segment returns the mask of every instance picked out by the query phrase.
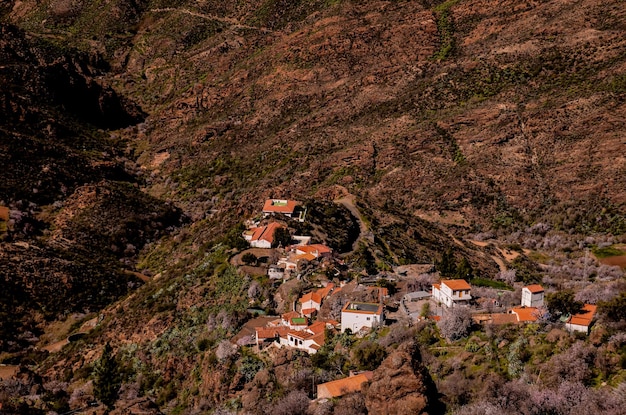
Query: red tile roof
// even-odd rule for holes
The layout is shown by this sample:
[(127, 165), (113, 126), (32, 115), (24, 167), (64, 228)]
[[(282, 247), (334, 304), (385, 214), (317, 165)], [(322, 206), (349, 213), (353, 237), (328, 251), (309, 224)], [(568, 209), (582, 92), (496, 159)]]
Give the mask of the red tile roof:
[(472, 288), (471, 287), (465, 280), (461, 279), (457, 279), (453, 280), (444, 280), (440, 283), (444, 284), (452, 290), (454, 291), (461, 290), (469, 290)]
[(281, 316), (283, 320), (288, 321), (289, 321), (293, 318), (295, 318), (300, 317), (300, 313), (299, 313), (295, 311), (292, 311), (285, 313)]
[(517, 320), (520, 322), (533, 322), (538, 320), (538, 309), (534, 307), (520, 307), (511, 309), (511, 312), (517, 315)]
[(316, 312), (317, 312), (317, 309), (315, 308), (305, 308), (307, 309), (302, 309), (302, 314), (306, 316), (310, 316)]
[(297, 206), (298, 202), (291, 200), (268, 199), (265, 203), (263, 209), (263, 213), (285, 213), (289, 214), (293, 213), (296, 206)]
[(305, 303), (309, 301), (312, 301), (318, 304), (321, 304), (322, 300), (321, 296), (316, 292), (310, 292), (306, 294), (305, 294), (299, 299), (299, 303)]
[(265, 226), (257, 228), (252, 229), (253, 232), (252, 236), (251, 241), (264, 240), (272, 244), (274, 240), (274, 234), (277, 229), (283, 227), (279, 223), (273, 222)]
[(534, 284), (525, 287), (523, 287), (527, 289), (532, 293), (537, 293), (544, 292), (544, 290), (542, 286), (538, 284)]
[(309, 326), (307, 329), (308, 330), (314, 334), (317, 334), (324, 333), (326, 328), (326, 323), (325, 323), (321, 321), (317, 321)]
[(331, 248), (321, 244), (315, 244), (311, 245), (307, 245), (295, 247), (297, 252), (307, 253), (312, 255), (316, 257), (316, 258), (327, 253), (331, 253), (332, 252)]
[(585, 304), (582, 311), (579, 313), (571, 316), (567, 323), (575, 325), (586, 326), (590, 326), (596, 312), (597, 306), (589, 304)]
[(256, 328), (256, 335), (257, 339), (261, 340), (266, 339), (272, 339), (276, 337), (283, 337), (287, 334), (290, 329), (285, 326), (281, 327), (268, 327)]

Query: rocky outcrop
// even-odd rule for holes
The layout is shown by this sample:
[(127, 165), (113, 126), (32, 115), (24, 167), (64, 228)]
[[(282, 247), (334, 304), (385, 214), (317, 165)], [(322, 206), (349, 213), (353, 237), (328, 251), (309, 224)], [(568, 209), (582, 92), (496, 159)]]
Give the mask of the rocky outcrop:
[(423, 365), (416, 345), (403, 345), (386, 358), (378, 369), (374, 371), (373, 379), (370, 384), (365, 386), (363, 390), (365, 401), (369, 414), (427, 414), (431, 415), (443, 413), (443, 408), (438, 399), (436, 388), (426, 369)]

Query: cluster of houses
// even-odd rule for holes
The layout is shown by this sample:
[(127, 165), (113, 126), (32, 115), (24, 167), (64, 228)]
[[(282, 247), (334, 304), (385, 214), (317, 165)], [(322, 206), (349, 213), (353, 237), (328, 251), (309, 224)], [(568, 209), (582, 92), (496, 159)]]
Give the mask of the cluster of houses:
[(324, 344), (327, 330), (344, 332), (348, 330), (355, 333), (368, 330), (384, 323), (384, 307), (382, 302), (376, 303), (349, 301), (344, 305), (341, 311), (341, 322), (330, 319), (315, 319), (321, 308), (323, 301), (334, 291), (338, 292), (342, 287), (337, 287), (332, 283), (328, 283), (325, 287), (306, 293), (299, 298), (296, 310), (285, 313), (279, 318), (270, 322), (265, 327), (256, 327), (255, 340), (257, 348), (262, 348), (267, 346), (288, 347), (298, 349), (310, 354), (316, 353)]
[[(544, 303), (544, 288), (540, 285), (534, 284), (523, 287), (520, 306), (509, 309), (507, 313), (497, 313), (477, 314), (473, 316), (475, 322), (483, 324), (487, 323), (496, 324), (537, 322), (545, 314)], [(468, 306), (471, 299), (471, 286), (464, 280), (457, 279), (453, 280), (444, 280), (432, 286), (432, 300), (447, 307)], [(565, 317), (564, 321), (566, 330), (588, 334), (595, 317), (596, 306), (591, 304), (585, 304), (580, 313)]]
[[(318, 318), (323, 303), (330, 295), (338, 292), (343, 288), (329, 282), (322, 287), (304, 294), (294, 303), (293, 310), (285, 313), (261, 327), (255, 327), (253, 343), (260, 349), (271, 346), (296, 348), (310, 354), (316, 354), (324, 344), (327, 331), (338, 332), (364, 333), (385, 322), (385, 308), (382, 300), (389, 294), (385, 288), (379, 288), (378, 302), (347, 301), (342, 308), (340, 321)], [(286, 279), (294, 273), (299, 273), (313, 260), (319, 268), (332, 259), (332, 249), (322, 244), (311, 244), (311, 236), (294, 236), (291, 244), (282, 248), (283, 255), (273, 264), (269, 266), (268, 273), (269, 279)], [(516, 324), (538, 321), (544, 314), (544, 290), (538, 283), (522, 287), (521, 304), (502, 313), (473, 314), (474, 321), (481, 324)], [(473, 301), (470, 284), (462, 279), (448, 279), (432, 285), (432, 290), (407, 293), (403, 298), (403, 302), (432, 301), (443, 309), (471, 305)], [(317, 398), (335, 398), (349, 392), (360, 390), (362, 384), (371, 380), (372, 372), (363, 372), (338, 380), (317, 385)], [(242, 235), (253, 248), (270, 248), (275, 246), (274, 237), (277, 229), (285, 226), (276, 221), (270, 221), (265, 226), (254, 222)], [(294, 220), (305, 221), (306, 211), (296, 200), (270, 199), (265, 202), (262, 213), (263, 218), (283, 215)], [(567, 330), (588, 333), (595, 317), (596, 307), (586, 303), (579, 314), (566, 317), (564, 321)]]

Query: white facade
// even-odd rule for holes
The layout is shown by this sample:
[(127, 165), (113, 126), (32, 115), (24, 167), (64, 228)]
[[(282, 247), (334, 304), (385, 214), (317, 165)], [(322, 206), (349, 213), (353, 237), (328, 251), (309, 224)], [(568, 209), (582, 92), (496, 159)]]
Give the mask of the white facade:
[(533, 286), (523, 287), (522, 292), (521, 307), (534, 307), (538, 308), (543, 307), (544, 303), (544, 292), (542, 288), (538, 286)]
[(467, 282), (463, 280), (445, 280), (438, 284), (433, 284), (432, 295), (434, 300), (443, 304), (448, 307), (452, 307), (460, 305), (469, 305), (469, 301), (471, 300), (471, 288)]
[(348, 328), (354, 333), (365, 327), (371, 328), (384, 322), (383, 308), (381, 304), (369, 303), (348, 302), (342, 310), (341, 317), (341, 332), (345, 332)]

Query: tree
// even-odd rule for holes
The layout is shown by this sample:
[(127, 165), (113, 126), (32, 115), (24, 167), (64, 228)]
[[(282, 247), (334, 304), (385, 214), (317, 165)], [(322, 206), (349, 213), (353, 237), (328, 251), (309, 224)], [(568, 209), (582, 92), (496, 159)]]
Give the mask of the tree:
[(454, 341), (466, 336), (468, 333), (472, 323), (471, 314), (469, 309), (465, 307), (453, 307), (455, 308), (448, 309), (441, 318), (438, 324), (439, 329), (442, 336), (451, 341)]
[(455, 272), (456, 278), (461, 279), (465, 279), (470, 280), (473, 276), (473, 269), (471, 265), (468, 260), (464, 257), (463, 257), (459, 264), (456, 266), (456, 270)]
[(275, 230), (274, 235), (274, 240), (272, 244), (273, 248), (280, 246), (285, 247), (292, 244), (292, 236), (288, 228), (284, 227), (280, 227)]
[(583, 307), (583, 303), (575, 300), (575, 296), (573, 290), (563, 290), (565, 291), (560, 291), (546, 295), (546, 305), (551, 315), (557, 317), (566, 314), (570, 314), (570, 315), (579, 313)]
[(443, 277), (451, 277), (456, 275), (457, 268), (455, 259), (453, 253), (451, 249), (448, 249), (443, 253), (441, 261), (436, 262), (437, 269)]
[(113, 408), (118, 396), (118, 392), (121, 385), (118, 366), (110, 344), (106, 342), (101, 358), (96, 363), (94, 369), (94, 394), (96, 398), (106, 406), (109, 410)]
[(244, 254), (243, 254), (241, 258), (241, 261), (247, 265), (256, 264), (257, 260), (257, 257), (253, 254), (249, 252)]
[(623, 292), (617, 297), (609, 301), (604, 302), (600, 302), (599, 307), (599, 311), (609, 319), (609, 320), (617, 322), (622, 321), (626, 321), (626, 293)]

